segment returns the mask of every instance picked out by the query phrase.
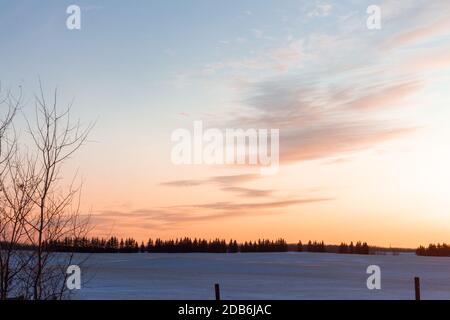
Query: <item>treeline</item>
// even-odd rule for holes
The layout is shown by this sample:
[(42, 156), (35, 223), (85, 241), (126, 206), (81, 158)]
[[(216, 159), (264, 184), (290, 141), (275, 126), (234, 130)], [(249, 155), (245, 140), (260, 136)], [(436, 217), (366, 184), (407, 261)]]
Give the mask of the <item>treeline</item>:
[(72, 238), (68, 237), (61, 240), (53, 240), (45, 244), (45, 245), (49, 251), (58, 252), (68, 252), (91, 253), (135, 253), (141, 251), (142, 245), (140, 246), (137, 241), (132, 238), (122, 239), (119, 240), (117, 237), (111, 237), (107, 239), (95, 237), (89, 238), (85, 237), (79, 238)]
[(142, 241), (140, 245), (134, 238), (120, 239), (113, 237), (106, 239), (96, 237), (90, 238), (82, 237), (84, 238), (66, 238), (62, 240), (54, 241), (45, 244), (49, 251), (60, 252), (100, 253), (136, 253), (140, 252), (155, 253), (224, 253), (251, 252), (284, 252), (288, 251), (288, 243), (283, 239), (279, 239), (275, 241), (267, 240), (262, 240), (246, 242), (239, 245), (235, 239), (228, 242), (222, 239), (217, 239), (213, 240), (184, 238), (172, 240), (162, 240), (158, 238), (154, 241), (150, 238), (145, 245)]
[(433, 244), (431, 244), (426, 248), (422, 246), (418, 247), (416, 251), (416, 255), (421, 256), (427, 256), (446, 257), (450, 257), (450, 246), (445, 243), (442, 244), (442, 245), (438, 243), (437, 245)]
[(310, 241), (306, 244), (308, 245), (303, 245), (301, 241), (299, 241), (299, 243), (297, 245), (297, 251), (300, 252), (306, 251), (307, 252), (327, 252), (326, 249), (325, 245), (323, 241), (321, 242), (313, 241), (315, 242)]
[(345, 254), (370, 254), (370, 248), (366, 242), (362, 243), (358, 241), (355, 246), (352, 241), (349, 246), (345, 243), (341, 243), (339, 246), (331, 245), (326, 245), (322, 240), (321, 242), (315, 241), (309, 241), (305, 246), (300, 240), (297, 245), (297, 251), (300, 252), (304, 251), (309, 252), (323, 252)]
[(44, 244), (47, 250), (55, 252), (105, 253), (173, 253), (211, 253), (264, 252), (285, 252), (289, 251), (352, 254), (370, 254), (370, 248), (366, 242), (360, 242), (347, 244), (342, 242), (340, 245), (327, 245), (322, 241), (309, 241), (304, 245), (300, 240), (295, 247), (288, 245), (284, 239), (279, 239), (274, 241), (265, 239), (261, 240), (239, 243), (231, 238), (228, 242), (222, 239), (209, 240), (197, 238), (192, 239), (188, 237), (177, 239), (163, 240), (159, 238), (155, 240), (149, 239), (146, 243), (142, 242), (140, 244), (133, 238), (120, 239), (116, 237), (111, 237), (107, 239), (96, 237), (89, 238), (84, 237), (82, 238), (66, 238), (62, 240), (54, 241)]
[(338, 253), (343, 254), (368, 254), (370, 253), (370, 249), (367, 243), (363, 242), (365, 243), (357, 242), (355, 246), (352, 241), (349, 246), (345, 243), (341, 243), (338, 250)]
[(283, 239), (279, 239), (275, 241), (263, 240), (258, 240), (258, 242), (251, 243), (253, 242), (248, 242), (250, 243), (244, 242), (244, 244), (240, 245), (240, 252), (287, 252), (288, 250), (288, 246), (287, 242)]

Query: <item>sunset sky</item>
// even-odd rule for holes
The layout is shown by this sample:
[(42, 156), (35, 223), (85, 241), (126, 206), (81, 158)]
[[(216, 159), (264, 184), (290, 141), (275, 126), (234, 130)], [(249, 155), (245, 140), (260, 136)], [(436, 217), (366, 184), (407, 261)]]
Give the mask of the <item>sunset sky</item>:
[[(73, 114), (85, 123), (96, 122), (89, 141), (64, 170), (70, 178), (77, 170), (83, 182), (82, 208), (91, 213), (96, 234), (103, 236), (132, 236), (140, 240), (149, 238), (202, 237), (234, 238), (240, 241), (282, 237), (291, 242), (314, 240), (336, 243), (363, 240), (375, 245), (413, 247), (418, 245), (450, 240), (450, 2), (445, 0), (355, 1), (246, 0), (242, 1), (181, 0), (165, 1), (15, 1), (0, 2), (0, 80), (4, 89), (22, 87), (25, 97), (24, 114), (33, 113), (33, 95), (38, 89), (39, 76), (48, 95), (58, 86), (60, 103), (68, 103), (74, 98)], [(244, 166), (174, 165), (171, 161), (171, 133), (178, 128), (192, 129), (194, 120), (215, 128), (276, 128), (280, 130), (280, 171), (274, 176), (261, 176), (258, 168)], [(71, 3), (81, 7), (81, 30), (68, 30), (66, 9)], [(368, 5), (381, 7), (381, 30), (369, 30), (366, 25)]]

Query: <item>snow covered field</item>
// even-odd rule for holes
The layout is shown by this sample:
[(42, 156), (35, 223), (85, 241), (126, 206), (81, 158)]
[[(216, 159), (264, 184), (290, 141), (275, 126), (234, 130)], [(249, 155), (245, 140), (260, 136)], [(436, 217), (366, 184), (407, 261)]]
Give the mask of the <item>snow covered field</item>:
[[(89, 260), (89, 266), (82, 269), (83, 287), (72, 297), (76, 299), (214, 299), (214, 283), (220, 283), (222, 299), (414, 299), (414, 276), (421, 277), (422, 299), (450, 299), (450, 258), (419, 257), (412, 254), (367, 256), (288, 252), (284, 253), (197, 254), (93, 254)], [(381, 269), (381, 290), (368, 290), (366, 286), (367, 275), (366, 268), (370, 265), (378, 265)]]

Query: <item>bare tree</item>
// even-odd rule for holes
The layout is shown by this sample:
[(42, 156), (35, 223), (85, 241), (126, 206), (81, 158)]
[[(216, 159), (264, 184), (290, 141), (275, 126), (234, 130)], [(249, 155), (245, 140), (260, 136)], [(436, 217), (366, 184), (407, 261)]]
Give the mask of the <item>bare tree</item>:
[(64, 163), (85, 143), (92, 126), (92, 124), (83, 129), (79, 121), (72, 123), (70, 116), (71, 105), (67, 106), (63, 111), (59, 112), (57, 100), (57, 90), (55, 90), (51, 104), (47, 103), (41, 86), (40, 95), (35, 97), (35, 125), (27, 124), (37, 152), (37, 168), (35, 172), (37, 184), (34, 195), (29, 195), (35, 203), (36, 211), (27, 219), (28, 229), (28, 237), (35, 248), (35, 258), (32, 271), (32, 298), (37, 300), (62, 298), (65, 292), (66, 268), (73, 262), (73, 255), (54, 254), (48, 246), (67, 237), (78, 238), (88, 233), (88, 220), (81, 217), (79, 200), (80, 186), (75, 186), (74, 179), (70, 182), (68, 187), (64, 189), (61, 185), (63, 178), (61, 170)]
[[(17, 142), (14, 134), (9, 137), (7, 133), (12, 124), (13, 118), (21, 104), (21, 98), (15, 99), (10, 92), (0, 102), (0, 106), (7, 106), (4, 118), (0, 123), (0, 299), (19, 296), (25, 299), (63, 299), (67, 293), (66, 282), (66, 270), (74, 261), (74, 253), (57, 253), (52, 251), (52, 244), (67, 238), (77, 239), (85, 236), (88, 232), (88, 216), (80, 213), (80, 185), (75, 184), (76, 176), (69, 180), (62, 173), (63, 165), (86, 141), (92, 125), (82, 128), (79, 121), (72, 122), (70, 117), (71, 105), (60, 111), (58, 107), (56, 89), (49, 105), (47, 102), (41, 85), (40, 94), (35, 97), (35, 116), (32, 121), (27, 119), (28, 128), (33, 146), (23, 146)], [(77, 264), (81, 264), (85, 260), (79, 260)]]
[[(23, 216), (29, 207), (25, 202), (23, 197), (24, 193), (21, 188), (27, 187), (27, 183), (23, 184), (18, 180), (22, 180), (22, 171), (12, 164), (16, 155), (16, 143), (15, 136), (11, 129), (12, 125), (12, 121), (21, 104), (21, 91), (16, 99), (9, 89), (0, 99), (0, 111), (2, 115), (0, 122), (0, 300), (6, 299), (11, 291), (15, 289), (13, 280), (22, 269), (23, 265), (17, 251), (17, 247), (24, 235), (24, 221)], [(2, 93), (1, 83), (0, 85), (0, 93)]]
[[(0, 109), (1, 114), (0, 125), (0, 175), (4, 168), (3, 164), (7, 161), (14, 150), (15, 142), (15, 137), (9, 137), (7, 133), (10, 131), (11, 125), (14, 118), (17, 112), (20, 108), (22, 103), (22, 93), (20, 88), (18, 96), (16, 98), (9, 89), (3, 96), (0, 96)], [(2, 94), (2, 86), (0, 82), (0, 95)]]
[(23, 288), (27, 286), (23, 283), (24, 274), (32, 260), (32, 256), (29, 251), (22, 250), (24, 245), (28, 243), (29, 241), (26, 219), (32, 212), (34, 206), (33, 199), (29, 196), (34, 194), (37, 186), (33, 162), (26, 159), (20, 159), (17, 153), (13, 153), (11, 157), (7, 160), (0, 184), (0, 279), (0, 299), (5, 299), (11, 296), (18, 296), (23, 295)]

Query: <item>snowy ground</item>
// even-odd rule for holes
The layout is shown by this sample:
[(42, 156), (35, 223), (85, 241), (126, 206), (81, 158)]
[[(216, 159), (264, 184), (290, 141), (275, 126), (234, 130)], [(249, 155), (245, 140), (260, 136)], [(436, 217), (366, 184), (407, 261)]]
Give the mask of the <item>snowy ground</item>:
[[(422, 299), (450, 299), (450, 258), (419, 257), (412, 254), (367, 256), (288, 252), (284, 253), (195, 254), (95, 254), (90, 257), (89, 266), (82, 269), (83, 286), (72, 298), (79, 299), (214, 299), (214, 283), (220, 283), (222, 299), (414, 299), (414, 276), (421, 277)], [(381, 269), (381, 290), (368, 290), (366, 284), (367, 277), (366, 268), (370, 265), (378, 265)]]

